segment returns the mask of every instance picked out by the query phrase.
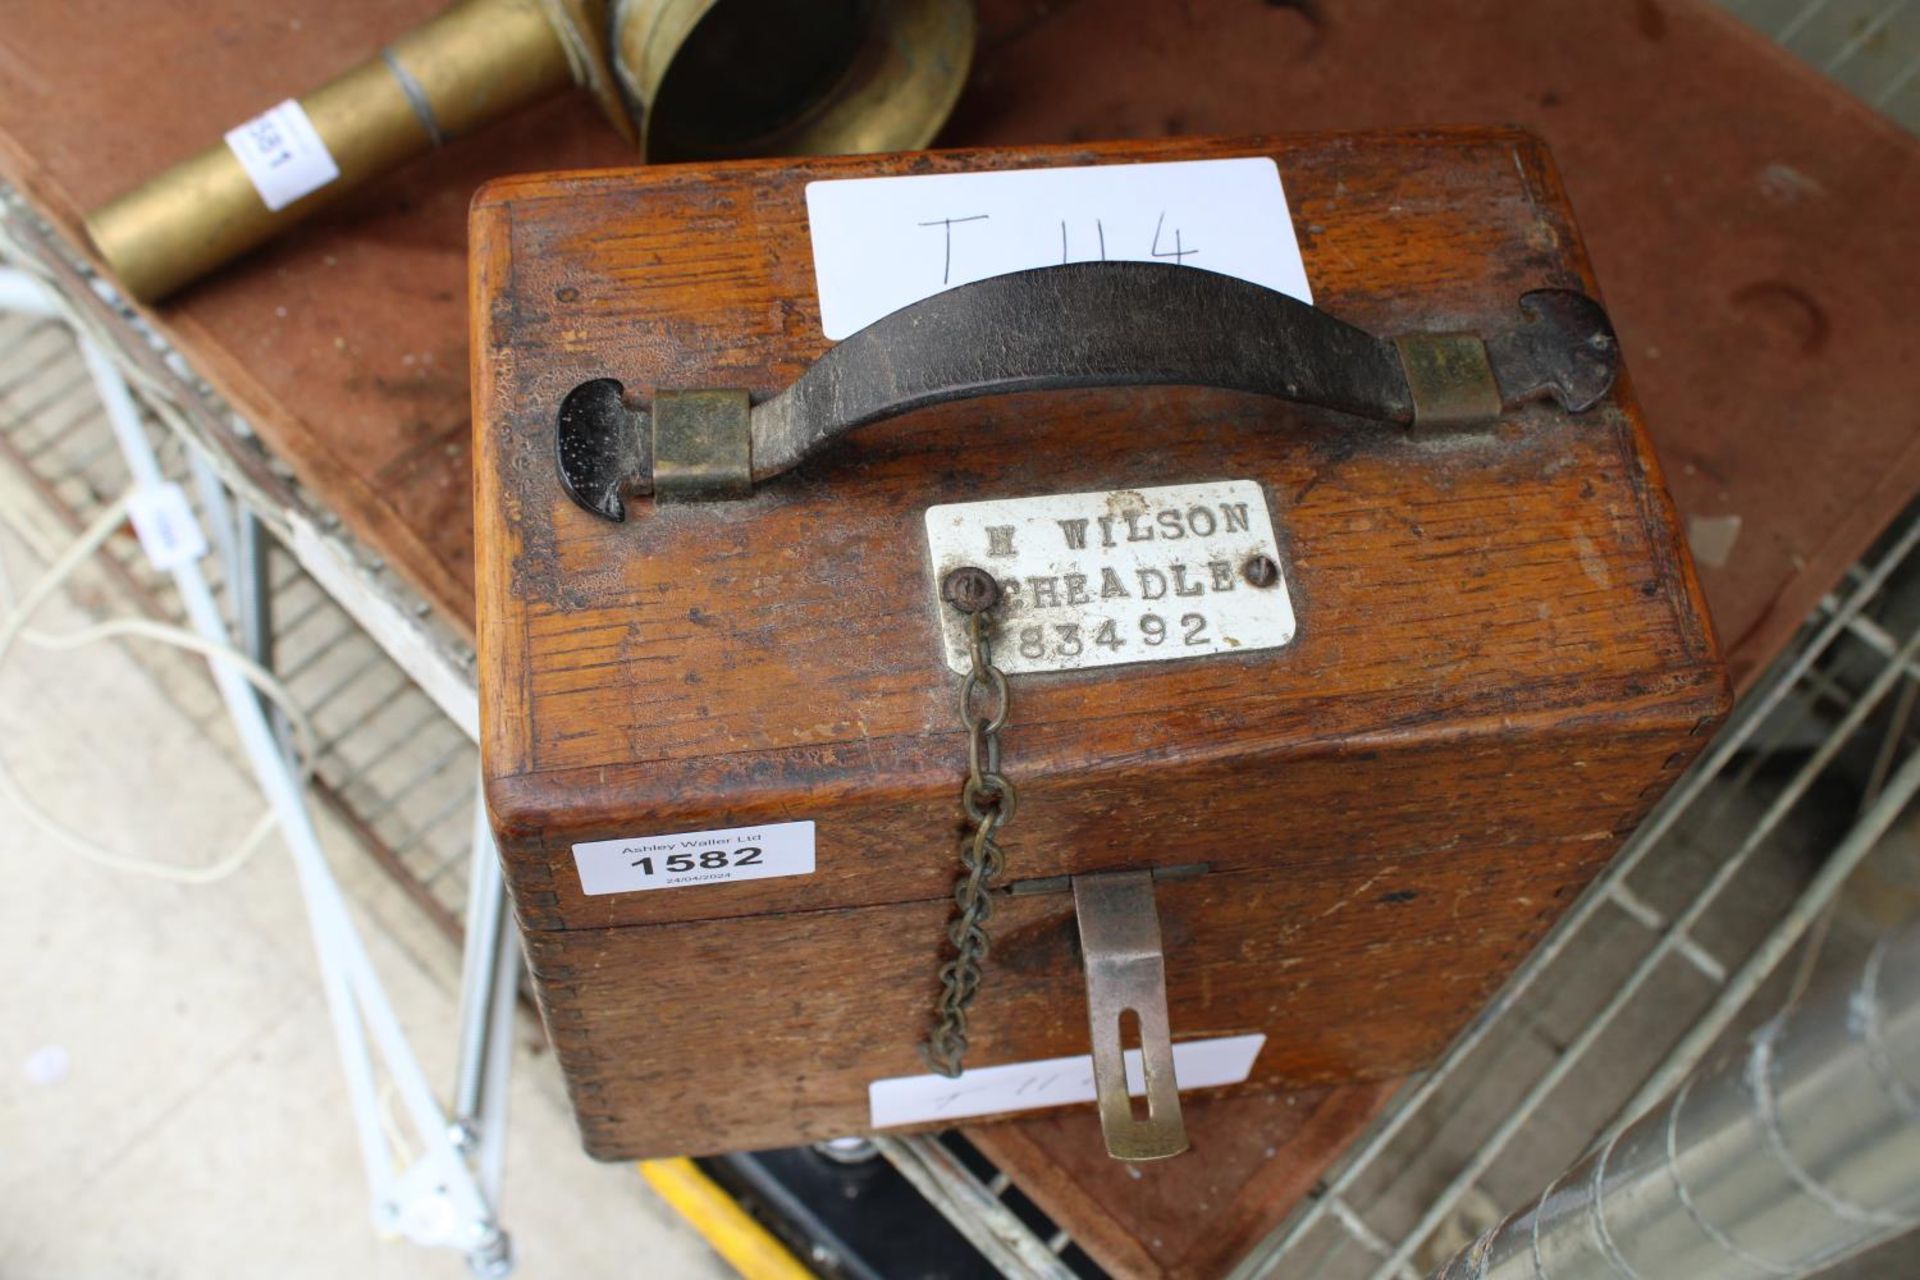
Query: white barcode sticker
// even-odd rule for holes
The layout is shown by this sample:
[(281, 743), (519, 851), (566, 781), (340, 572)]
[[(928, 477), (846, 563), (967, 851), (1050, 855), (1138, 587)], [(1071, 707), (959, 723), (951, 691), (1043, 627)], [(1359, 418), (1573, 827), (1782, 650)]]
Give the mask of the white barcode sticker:
[(340, 177), (340, 170), (300, 104), (290, 99), (227, 132), (225, 139), (269, 210), (278, 211)]
[(1310, 303), (1312, 297), (1277, 165), (1269, 156), (1223, 159), (815, 181), (805, 191), (824, 335), (836, 341), (913, 302), (988, 277), (1063, 263), (1111, 260), (1163, 262), (1203, 269), (1257, 283)]
[(166, 573), (206, 554), (209, 545), (183, 489), (177, 483), (165, 482), (158, 485), (137, 490), (129, 500), (128, 513), (144, 552), (156, 570)]
[[(971, 1068), (954, 1078), (931, 1074), (875, 1080), (869, 1084), (871, 1127), (875, 1128), (944, 1121), (1091, 1102), (1096, 1098), (1091, 1055)], [(1180, 1091), (1240, 1083), (1248, 1077), (1266, 1037), (1254, 1034), (1175, 1043), (1172, 1052)], [(1130, 1049), (1123, 1053), (1130, 1095), (1146, 1094), (1140, 1050)]]
[(572, 846), (583, 892), (589, 896), (809, 874), (815, 869), (815, 825), (811, 820), (726, 829), (578, 843)]

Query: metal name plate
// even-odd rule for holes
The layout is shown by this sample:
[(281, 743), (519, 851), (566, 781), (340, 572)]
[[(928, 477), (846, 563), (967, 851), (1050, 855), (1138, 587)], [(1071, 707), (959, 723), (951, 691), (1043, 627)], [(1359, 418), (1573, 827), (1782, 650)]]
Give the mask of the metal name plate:
[(925, 512), (934, 589), (950, 669), (968, 671), (964, 621), (958, 611), (938, 599), (941, 583), (950, 571), (969, 564), (990, 572), (1002, 586), (992, 661), (1009, 674), (1062, 671), (1279, 648), (1294, 637), (1295, 621), (1265, 496), (1258, 483), (1245, 480), (941, 505)]

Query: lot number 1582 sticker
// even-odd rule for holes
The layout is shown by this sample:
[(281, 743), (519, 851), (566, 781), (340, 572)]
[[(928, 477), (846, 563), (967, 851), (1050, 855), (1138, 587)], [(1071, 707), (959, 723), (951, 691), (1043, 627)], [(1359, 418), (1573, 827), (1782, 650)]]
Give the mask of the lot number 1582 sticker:
[(810, 820), (737, 828), (578, 843), (572, 846), (583, 892), (590, 896), (809, 874), (814, 870), (815, 824)]

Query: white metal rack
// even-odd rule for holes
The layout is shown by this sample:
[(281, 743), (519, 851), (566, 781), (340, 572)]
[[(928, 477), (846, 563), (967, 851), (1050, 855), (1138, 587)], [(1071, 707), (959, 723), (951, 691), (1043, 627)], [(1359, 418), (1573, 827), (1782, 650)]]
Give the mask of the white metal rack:
[[(1437, 1066), (1409, 1086), (1306, 1206), (1241, 1264), (1234, 1276), (1416, 1278), (1446, 1254), (1444, 1229), (1463, 1206), (1501, 1205), (1508, 1196), (1486, 1192), (1501, 1157), (1523, 1149), (1540, 1180), (1662, 1099), (1739, 1020), (1794, 946), (1821, 920), (1849, 875), (1908, 810), (1920, 783), (1911, 716), (1920, 642), (1920, 612), (1896, 638), (1875, 614), (1901, 611), (1887, 590), (1915, 580), (1920, 515), (1910, 516), (1739, 707), (1705, 754)], [(1875, 762), (1862, 808), (1836, 838), (1822, 846), (1769, 846), (1819, 791), (1849, 748), (1868, 750)], [(1736, 955), (1705, 941), (1718, 916), (1750, 916), (1768, 895), (1749, 892), (1771, 852), (1773, 917), (1765, 932)], [(1643, 887), (1654, 869), (1677, 854), (1690, 863), (1691, 881), (1675, 900), (1670, 885)], [(1535, 1029), (1547, 1020), (1579, 1029), (1529, 1070), (1521, 1050), (1551, 1043)], [(1603, 986), (1580, 980), (1591, 965), (1608, 975)], [(1795, 877), (1780, 861), (1812, 853)], [(1624, 1035), (1636, 1037), (1635, 1053), (1618, 1053)], [(1663, 910), (1649, 903), (1656, 895), (1673, 901)]]
[[(71, 566), (109, 542), (132, 510), (150, 561), (148, 580), (164, 579), (168, 597), (211, 656), (206, 669), (247, 766), (272, 807), (276, 829), (294, 861), (361, 1146), (374, 1227), (421, 1244), (458, 1249), (476, 1276), (501, 1277), (511, 1269), (510, 1243), (495, 1214), (501, 1183), (518, 950), (507, 941), (512, 928), (491, 835), (470, 794), (463, 805), (473, 818), (457, 1072), (451, 1111), (441, 1107), (392, 1008), (314, 828), (305, 782), (263, 701), (235, 662), (217, 655), (246, 645), (262, 667), (271, 660), (269, 579), (255, 515), (236, 515), (207, 457), (188, 447), (182, 455), (200, 498), (199, 511), (188, 505), (185, 486), (164, 471), (151, 426), (130, 392), (129, 376), (147, 372), (108, 351), (114, 337), (91, 310), (77, 307), (42, 275), (18, 266), (0, 267), (0, 311), (26, 318), (30, 340), (64, 328), (76, 360), (47, 359), (25, 364), (20, 381), (50, 384), (23, 394), (19, 422), (37, 425), (60, 402), (96, 406), (126, 477), (118, 497), (102, 502), (86, 519), (86, 531), (51, 559), (58, 566)], [(383, 1122), (377, 1090), (382, 1076), (394, 1086), (420, 1153), (403, 1161)], [(45, 438), (18, 452), (28, 464), (71, 445), (83, 414), (65, 415)], [(202, 565), (209, 543), (219, 547), (238, 627), (232, 627)], [(138, 505), (177, 512), (165, 537), (138, 523)], [(121, 559), (117, 579), (149, 609), (159, 601)], [(180, 416), (165, 387), (149, 386), (148, 407)], [(375, 664), (361, 659), (318, 703)], [(105, 458), (109, 451), (86, 445), (90, 464)], [(58, 481), (38, 486), (44, 496), (58, 497)]]

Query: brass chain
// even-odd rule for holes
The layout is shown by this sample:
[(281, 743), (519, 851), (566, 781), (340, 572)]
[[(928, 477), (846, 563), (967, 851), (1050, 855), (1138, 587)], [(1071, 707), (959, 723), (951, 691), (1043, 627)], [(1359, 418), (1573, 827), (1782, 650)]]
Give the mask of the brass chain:
[[(993, 911), (989, 888), (1004, 868), (1004, 855), (997, 841), (998, 832), (1012, 819), (1018, 801), (1014, 787), (999, 771), (1000, 733), (1011, 707), (1006, 675), (991, 663), (991, 609), (999, 591), (982, 571), (962, 569), (954, 575), (975, 574), (976, 578), (957, 584), (950, 578), (947, 599), (966, 614), (970, 668), (961, 685), (959, 703), (962, 722), (968, 733), (968, 777), (962, 791), (962, 807), (971, 829), (959, 843), (959, 857), (965, 872), (954, 884), (957, 911), (946, 932), (956, 954), (939, 970), (942, 992), (936, 1003), (936, 1021), (921, 1054), (936, 1073), (949, 1077), (959, 1076), (967, 1046), (968, 1011), (979, 990), (990, 938), (986, 927)], [(987, 705), (976, 709), (980, 694), (990, 694)]]

